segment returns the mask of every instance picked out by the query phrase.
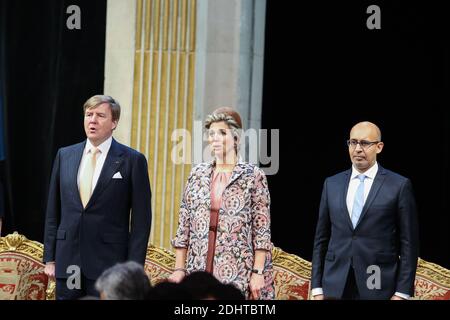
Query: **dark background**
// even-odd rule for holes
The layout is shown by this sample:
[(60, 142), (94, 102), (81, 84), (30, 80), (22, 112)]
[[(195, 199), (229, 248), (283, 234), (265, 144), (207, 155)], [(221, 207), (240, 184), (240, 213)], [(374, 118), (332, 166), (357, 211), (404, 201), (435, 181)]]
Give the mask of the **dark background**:
[[(378, 159), (382, 166), (410, 178), (413, 184), (419, 209), (420, 237), (420, 257), (450, 268), (450, 173), (449, 169), (450, 87), (450, 35), (446, 8), (436, 2), (354, 1), (301, 2), (294, 8), (289, 8), (285, 1), (268, 0), (267, 8), (263, 108), (263, 128), (280, 128), (280, 169), (277, 175), (268, 177), (272, 200), (272, 236), (275, 245), (310, 260), (323, 182), (326, 177), (350, 168), (351, 164), (345, 141), (353, 124), (366, 120), (379, 124), (385, 146)], [(381, 9), (381, 30), (370, 30), (366, 28), (367, 6), (377, 4)]]
[[(85, 138), (82, 106), (87, 98), (103, 91), (106, 18), (106, 0), (85, 1), (63, 0), (20, 0), (0, 0), (0, 37), (4, 59), (2, 63), (5, 79), (5, 112), (6, 158), (4, 171), (7, 209), (3, 234), (17, 231), (34, 240), (42, 242), (44, 229), (45, 210), (52, 164), (58, 148), (81, 141)], [(66, 20), (71, 15), (66, 13), (66, 8), (73, 4), (81, 6), (81, 30), (69, 30), (66, 26)]]
[[(275, 245), (310, 260), (322, 184), (325, 178), (351, 167), (345, 141), (352, 126), (358, 121), (369, 120), (379, 125), (382, 131), (385, 147), (379, 159), (380, 164), (412, 179), (420, 212), (421, 257), (450, 268), (449, 131), (450, 54), (447, 9), (435, 3), (341, 1), (311, 2), (267, 0), (263, 106), (263, 128), (280, 128), (280, 171), (268, 179), (272, 200), (272, 232)], [(17, 230), (33, 240), (42, 241), (46, 200), (52, 162), (58, 148), (84, 139), (81, 105), (88, 97), (103, 91), (106, 7), (106, 0), (85, 1), (49, 0), (30, 1), (0, 0), (0, 22), (1, 66), (5, 80), (5, 126), (7, 159), (3, 165), (7, 209), (3, 234)], [(65, 25), (68, 14), (64, 11), (71, 3), (82, 7), (82, 30), (68, 30)], [(377, 3), (381, 8), (382, 30), (366, 29), (366, 7)]]

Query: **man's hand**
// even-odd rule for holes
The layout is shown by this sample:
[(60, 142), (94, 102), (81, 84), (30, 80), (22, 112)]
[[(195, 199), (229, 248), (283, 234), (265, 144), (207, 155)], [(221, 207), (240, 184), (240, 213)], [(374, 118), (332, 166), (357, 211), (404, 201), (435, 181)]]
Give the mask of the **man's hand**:
[(394, 295), (393, 295), (391, 299), (392, 300), (406, 300), (404, 298)]
[(313, 300), (324, 300), (324, 295), (322, 294), (317, 295), (313, 296)]
[(250, 298), (253, 300), (258, 300), (260, 297), (261, 293), (261, 289), (263, 289), (265, 285), (264, 280), (264, 275), (260, 275), (255, 273), (252, 273), (250, 280), (249, 286), (250, 290)]
[(47, 262), (44, 269), (44, 273), (49, 277), (51, 278), (55, 278), (55, 263), (53, 262)]

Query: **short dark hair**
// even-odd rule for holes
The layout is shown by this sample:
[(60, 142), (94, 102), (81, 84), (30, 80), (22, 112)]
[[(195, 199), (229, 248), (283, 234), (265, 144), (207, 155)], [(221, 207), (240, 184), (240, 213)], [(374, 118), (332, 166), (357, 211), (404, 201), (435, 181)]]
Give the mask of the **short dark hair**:
[(147, 298), (151, 288), (150, 280), (144, 270), (143, 266), (133, 261), (129, 261), (124, 263), (119, 263), (105, 270), (97, 280), (95, 286), (99, 293), (103, 293), (106, 300), (143, 300)]

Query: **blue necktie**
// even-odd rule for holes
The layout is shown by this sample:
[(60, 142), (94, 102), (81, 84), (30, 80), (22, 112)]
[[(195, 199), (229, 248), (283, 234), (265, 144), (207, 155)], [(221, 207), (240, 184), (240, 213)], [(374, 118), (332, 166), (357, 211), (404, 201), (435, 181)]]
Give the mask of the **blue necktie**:
[(366, 176), (362, 174), (361, 174), (356, 177), (360, 180), (360, 182), (356, 191), (353, 205), (351, 218), (354, 229), (356, 226), (362, 211), (364, 204), (364, 180)]

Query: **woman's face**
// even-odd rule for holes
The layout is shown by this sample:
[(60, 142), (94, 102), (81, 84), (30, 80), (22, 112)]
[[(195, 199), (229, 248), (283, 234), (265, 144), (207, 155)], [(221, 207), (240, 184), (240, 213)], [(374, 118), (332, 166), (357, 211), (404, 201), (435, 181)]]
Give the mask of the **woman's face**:
[[(230, 163), (234, 161), (236, 155), (235, 146), (235, 141), (233, 136), (232, 131), (229, 127), (223, 120), (219, 122), (215, 122), (211, 124), (208, 130), (208, 141), (214, 156), (224, 160), (225, 163)], [(231, 161), (225, 161), (229, 159)]]

